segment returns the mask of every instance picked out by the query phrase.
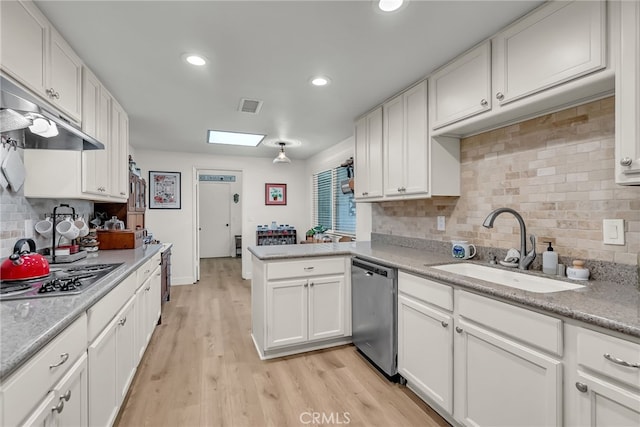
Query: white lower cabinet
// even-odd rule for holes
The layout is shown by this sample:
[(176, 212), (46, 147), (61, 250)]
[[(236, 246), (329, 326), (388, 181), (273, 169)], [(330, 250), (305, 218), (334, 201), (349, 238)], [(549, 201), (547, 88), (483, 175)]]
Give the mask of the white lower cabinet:
[(125, 305), (104, 330), (88, 347), (89, 367), (89, 423), (93, 426), (110, 426), (114, 421), (137, 366), (137, 360), (134, 356), (135, 320), (135, 297), (131, 297)]
[(590, 426), (595, 427), (614, 426), (619, 427), (640, 425), (640, 340), (636, 339), (633, 341), (616, 337), (574, 325), (566, 325), (567, 345), (565, 395), (567, 406), (565, 426)]
[(265, 359), (348, 343), (351, 335), (351, 299), (350, 256), (327, 257), (264, 261), (253, 257), (252, 298), (252, 337), (261, 358)]
[(344, 335), (344, 294), (345, 284), (343, 276), (330, 276), (268, 283), (267, 288), (267, 348), (296, 344), (336, 337)]
[(136, 363), (141, 359), (147, 347), (159, 318), (161, 309), (161, 270), (158, 264), (142, 283), (136, 292), (137, 311), (136, 320), (137, 323), (135, 344), (136, 352)]
[(461, 320), (456, 321), (454, 376), (455, 392), (454, 417), (465, 425), (482, 426), (562, 426), (562, 362), (549, 357), (519, 343), (510, 340), (501, 335)]
[(451, 315), (443, 311), (430, 307), (416, 299), (400, 294), (398, 298), (398, 371), (407, 381), (407, 385), (419, 394), (423, 393), (449, 413), (453, 412), (453, 323)]

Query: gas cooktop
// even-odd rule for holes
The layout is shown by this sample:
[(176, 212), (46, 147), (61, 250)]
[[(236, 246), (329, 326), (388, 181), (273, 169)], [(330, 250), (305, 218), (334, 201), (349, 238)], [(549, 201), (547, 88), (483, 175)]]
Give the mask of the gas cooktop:
[(115, 263), (111, 264), (100, 264), (86, 265), (71, 267), (52, 267), (48, 276), (41, 278), (28, 280), (10, 281), (0, 281), (0, 300), (4, 301), (9, 300), (39, 298), (46, 297), (76, 295), (90, 288), (111, 272), (122, 265), (124, 263)]

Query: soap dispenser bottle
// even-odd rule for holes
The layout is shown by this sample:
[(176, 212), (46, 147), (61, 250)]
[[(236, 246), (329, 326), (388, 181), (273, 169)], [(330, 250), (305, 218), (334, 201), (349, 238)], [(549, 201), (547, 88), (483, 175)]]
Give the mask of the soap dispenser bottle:
[(551, 245), (551, 242), (544, 242), (548, 244), (548, 248), (543, 254), (543, 261), (542, 265), (543, 273), (548, 274), (555, 275), (557, 272), (558, 258), (558, 254), (556, 253)]

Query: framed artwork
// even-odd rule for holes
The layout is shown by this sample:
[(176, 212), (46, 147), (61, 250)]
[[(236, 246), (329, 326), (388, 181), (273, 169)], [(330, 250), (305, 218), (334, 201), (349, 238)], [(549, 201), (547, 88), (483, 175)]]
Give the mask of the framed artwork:
[(265, 183), (265, 205), (287, 205), (287, 184), (269, 183)]
[(149, 174), (149, 209), (181, 209), (181, 172), (172, 172), (150, 171)]

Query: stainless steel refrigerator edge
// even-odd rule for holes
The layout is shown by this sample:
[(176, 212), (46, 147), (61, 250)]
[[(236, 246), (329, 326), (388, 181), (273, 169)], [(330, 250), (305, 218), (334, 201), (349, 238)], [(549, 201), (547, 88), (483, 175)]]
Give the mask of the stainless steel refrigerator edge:
[(354, 345), (373, 363), (388, 376), (392, 377), (397, 374), (397, 273), (396, 269), (355, 258), (352, 261), (352, 336)]

